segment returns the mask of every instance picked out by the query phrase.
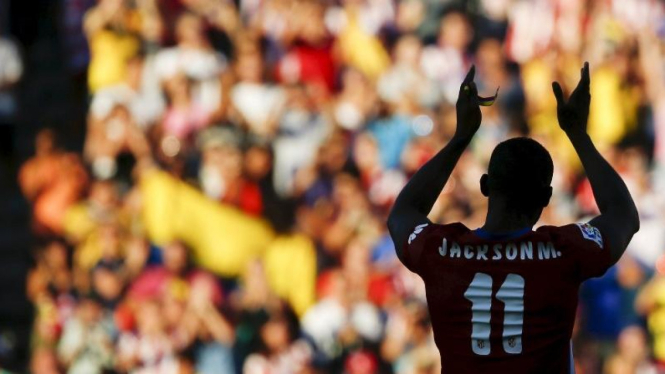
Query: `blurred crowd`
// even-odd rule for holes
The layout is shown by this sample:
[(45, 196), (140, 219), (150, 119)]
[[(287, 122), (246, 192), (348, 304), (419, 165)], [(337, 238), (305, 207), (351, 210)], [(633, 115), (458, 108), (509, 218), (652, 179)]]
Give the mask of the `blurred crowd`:
[[(509, 137), (528, 135), (545, 144), (555, 160), (554, 196), (540, 223), (559, 225), (586, 219), (597, 213), (590, 186), (570, 145), (558, 126), (551, 82), (557, 79), (569, 92), (577, 82), (582, 61), (590, 61), (592, 102), (588, 131), (626, 181), (638, 205), (642, 223), (624, 258), (601, 278), (587, 281), (580, 294), (579, 317), (573, 340), (578, 373), (654, 373), (665, 370), (665, 206), (665, 180), (665, 4), (656, 0), (481, 0), (475, 1), (377, 0), (98, 0), (82, 11), (82, 19), (69, 19), (72, 62), (79, 56), (86, 62), (89, 99), (86, 136), (82, 154), (61, 147), (66, 134), (43, 128), (35, 138), (35, 154), (20, 167), (19, 183), (33, 210), (32, 230), (39, 239), (26, 293), (36, 307), (30, 367), (32, 373), (243, 373), (247, 374), (372, 373), (434, 374), (440, 372), (421, 280), (398, 263), (385, 224), (389, 207), (408, 178), (451, 137), (455, 128), (454, 105), (461, 80), (474, 63), (480, 95), (488, 96), (500, 87), (497, 103), (483, 110), (483, 123), (429, 216), (435, 222), (462, 221), (471, 228), (482, 226), (487, 205), (478, 184), (494, 145)], [(5, 113), (11, 86), (20, 74), (11, 42), (0, 39), (0, 118)]]

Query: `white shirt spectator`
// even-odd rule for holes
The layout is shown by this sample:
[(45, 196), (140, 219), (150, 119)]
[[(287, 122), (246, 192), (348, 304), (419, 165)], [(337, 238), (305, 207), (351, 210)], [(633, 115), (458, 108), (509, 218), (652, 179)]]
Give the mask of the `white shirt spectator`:
[(285, 95), (282, 89), (271, 85), (247, 82), (240, 82), (233, 87), (231, 94), (231, 100), (234, 106), (240, 113), (246, 121), (251, 132), (260, 135), (269, 135), (271, 132), (270, 121), (275, 120), (282, 108), (285, 100)]
[(68, 374), (88, 374), (101, 372), (103, 368), (107, 368), (111, 366), (113, 355), (113, 349), (111, 332), (113, 328), (113, 322), (109, 319), (104, 319), (90, 326), (83, 323), (77, 317), (72, 318), (64, 325), (63, 334), (58, 345), (58, 354), (63, 361), (70, 362)]
[(321, 351), (330, 356), (334, 355), (338, 339), (337, 335), (345, 326), (350, 325), (357, 331), (360, 336), (371, 341), (379, 341), (383, 330), (383, 324), (379, 315), (378, 309), (372, 304), (368, 302), (359, 302), (352, 306), (348, 311), (336, 300), (332, 298), (328, 298), (319, 302), (309, 309), (302, 319), (302, 325), (303, 331), (311, 337), (316, 345)]
[(507, 53), (514, 61), (522, 63), (527, 61), (549, 47), (552, 39), (555, 28), (555, 12), (553, 8), (553, 3), (547, 0), (538, 0), (534, 1), (519, 1), (512, 6), (509, 16), (510, 24), (510, 30), (506, 41)]
[(283, 196), (290, 196), (293, 191), (295, 176), (298, 170), (314, 162), (317, 153), (321, 144), (329, 133), (330, 127), (323, 117), (306, 111), (288, 110), (282, 117), (280, 121), (280, 131), (273, 144), (275, 158), (273, 180), (276, 191)]
[[(394, 22), (396, 14), (396, 7), (394, 1), (390, 0), (369, 0), (362, 3), (358, 10), (358, 17), (364, 31), (372, 35), (378, 35), (382, 28)], [(325, 16), (325, 20), (326, 26), (331, 33), (337, 35), (346, 27), (348, 20), (346, 11), (343, 7), (337, 6), (332, 6), (327, 9)]]
[(123, 83), (101, 89), (95, 93), (90, 108), (90, 112), (96, 119), (102, 119), (109, 115), (112, 109), (119, 104), (127, 107), (136, 123), (140, 128), (144, 129), (157, 121), (163, 113), (165, 107), (165, 103), (162, 95), (158, 92), (142, 91), (137, 91), (128, 85)]
[(303, 341), (296, 341), (287, 349), (275, 357), (269, 358), (259, 354), (251, 354), (246, 360), (243, 367), (243, 374), (289, 374), (299, 372), (305, 368), (310, 360), (312, 355), (312, 351), (309, 345)]
[(421, 67), (423, 72), (428, 79), (436, 83), (441, 93), (447, 102), (452, 103), (456, 102), (459, 89), (459, 85), (466, 73), (466, 69), (463, 57), (458, 51), (453, 48), (447, 48), (434, 45), (430, 46), (424, 48), (421, 55)]
[(133, 357), (139, 362), (138, 367), (130, 372), (136, 374), (174, 374), (178, 372), (178, 363), (174, 356), (174, 349), (172, 343), (165, 335), (159, 336), (141, 336), (128, 333), (123, 333), (120, 337), (118, 343), (118, 356), (125, 359)]
[(225, 57), (221, 54), (213, 51), (176, 47), (161, 50), (155, 57), (154, 66), (159, 77), (163, 79), (174, 76), (179, 73), (183, 73), (196, 82), (193, 95), (195, 101), (201, 105), (208, 112), (213, 112), (218, 109), (221, 99), (221, 89), (219, 75), (223, 72), (227, 65)]
[(435, 86), (420, 72), (404, 64), (397, 64), (390, 68), (386, 73), (382, 75), (377, 85), (378, 93), (382, 100), (392, 103), (396, 103), (408, 98), (413, 98), (420, 105), (424, 107), (433, 107), (439, 102), (439, 95)]

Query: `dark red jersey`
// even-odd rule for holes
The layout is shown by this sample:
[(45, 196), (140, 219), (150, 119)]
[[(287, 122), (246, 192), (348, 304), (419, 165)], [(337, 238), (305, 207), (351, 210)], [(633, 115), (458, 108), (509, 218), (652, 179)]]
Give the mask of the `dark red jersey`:
[(404, 250), (405, 265), (421, 276), (425, 284), (428, 305), (436, 342), (442, 360), (442, 373), (570, 373), (572, 369), (570, 341), (576, 312), (579, 286), (585, 279), (602, 275), (611, 264), (610, 254), (598, 229), (588, 224), (573, 224), (561, 227), (545, 226), (533, 231), (528, 229), (511, 235), (495, 236), (480, 230), (471, 230), (459, 223), (445, 225), (425, 224), (415, 227)]

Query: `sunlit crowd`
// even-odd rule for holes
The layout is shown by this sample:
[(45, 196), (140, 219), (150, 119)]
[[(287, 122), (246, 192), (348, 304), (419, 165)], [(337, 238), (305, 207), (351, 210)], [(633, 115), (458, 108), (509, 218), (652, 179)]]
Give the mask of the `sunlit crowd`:
[(573, 344), (577, 373), (648, 374), (665, 370), (665, 136), (665, 4), (650, 0), (483, 0), (468, 2), (413, 0), (97, 0), (80, 21), (89, 53), (87, 130), (81, 154), (61, 146), (68, 134), (44, 128), (35, 137), (35, 154), (20, 167), (19, 184), (32, 209), (32, 231), (37, 239), (26, 292), (35, 309), (29, 368), (32, 373), (371, 374), (377, 373), (432, 374), (441, 372), (421, 280), (398, 262), (385, 223), (391, 204), (410, 176), (449, 140), (455, 129), (455, 103), (462, 78), (473, 63), (480, 95), (488, 96), (500, 90), (495, 105), (484, 108), (482, 125), (429, 216), (435, 223), (462, 221), (471, 229), (483, 225), (487, 203), (478, 186), (493, 147), (509, 137), (531, 136), (546, 146), (555, 160), (554, 195), (539, 224), (559, 225), (586, 220), (599, 212), (577, 157), (558, 125), (551, 81), (558, 80), (569, 93), (578, 81), (582, 62), (590, 61), (592, 101), (588, 132), (627, 183), (640, 212), (641, 227), (621, 261), (602, 277), (588, 281), (582, 288)]

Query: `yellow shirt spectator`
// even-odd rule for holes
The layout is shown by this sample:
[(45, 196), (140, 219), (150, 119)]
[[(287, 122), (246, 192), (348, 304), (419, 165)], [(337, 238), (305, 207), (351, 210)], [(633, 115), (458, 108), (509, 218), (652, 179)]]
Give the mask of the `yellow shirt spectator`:
[(339, 45), (343, 59), (350, 65), (357, 69), (373, 80), (377, 79), (390, 65), (390, 57), (377, 37), (366, 32), (363, 29), (356, 11), (352, 9), (346, 12), (347, 18), (347, 22), (346, 26), (341, 32), (338, 37)]
[(97, 6), (88, 11), (85, 16), (83, 27), (88, 40), (91, 57), (88, 73), (88, 82), (91, 93), (108, 86), (122, 82), (126, 77), (127, 62), (138, 53), (140, 46), (138, 32), (141, 28), (141, 16), (137, 11), (127, 8), (123, 2), (100, 2)]
[(110, 86), (121, 82), (126, 78), (127, 61), (136, 55), (140, 46), (139, 41), (133, 34), (114, 31), (107, 29), (102, 29), (91, 35), (89, 39), (91, 58), (88, 73), (89, 90), (93, 93), (102, 88)]

